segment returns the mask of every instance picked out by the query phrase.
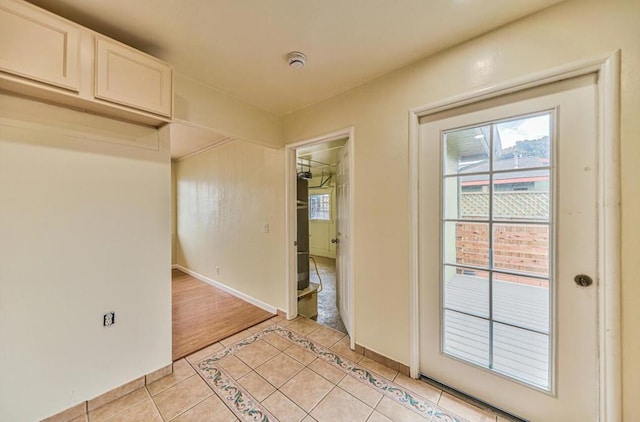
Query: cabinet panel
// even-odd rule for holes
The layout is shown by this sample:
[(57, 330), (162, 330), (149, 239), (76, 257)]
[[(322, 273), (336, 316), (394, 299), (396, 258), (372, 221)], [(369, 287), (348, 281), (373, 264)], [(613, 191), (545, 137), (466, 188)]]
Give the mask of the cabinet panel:
[(0, 0), (0, 59), (0, 71), (1, 71), (75, 91), (79, 91), (79, 63), (80, 29), (71, 23), (23, 2), (18, 2), (11, 0)]
[(172, 106), (172, 77), (171, 68), (164, 63), (145, 54), (115, 42), (99, 37), (96, 42), (96, 80), (95, 97), (100, 99), (166, 116), (171, 116)]

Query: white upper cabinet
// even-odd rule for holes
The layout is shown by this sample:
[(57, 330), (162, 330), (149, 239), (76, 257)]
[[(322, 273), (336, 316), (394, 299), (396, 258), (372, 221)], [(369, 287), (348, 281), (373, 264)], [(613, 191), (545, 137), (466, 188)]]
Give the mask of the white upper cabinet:
[(172, 70), (169, 65), (155, 58), (21, 0), (0, 0), (0, 90), (9, 91), (50, 102), (87, 110), (108, 116), (155, 126), (171, 121), (173, 108)]
[(172, 108), (172, 72), (170, 67), (163, 62), (129, 47), (114, 41), (100, 37), (96, 37), (96, 74), (95, 97), (104, 100), (170, 117)]
[(0, 70), (15, 74), (30, 79), (77, 92), (79, 88), (79, 73), (80, 27), (72, 23), (40, 9), (35, 8), (25, 3), (12, 0), (2, 0), (0, 4), (0, 59)]

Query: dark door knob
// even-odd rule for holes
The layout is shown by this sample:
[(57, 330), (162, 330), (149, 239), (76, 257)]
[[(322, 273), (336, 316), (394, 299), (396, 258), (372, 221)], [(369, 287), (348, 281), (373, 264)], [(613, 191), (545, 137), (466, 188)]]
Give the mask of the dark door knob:
[(583, 274), (579, 274), (574, 277), (574, 279), (575, 283), (580, 286), (585, 287), (587, 287), (593, 284), (593, 281), (591, 277), (587, 275)]
[(334, 239), (331, 239), (331, 243), (336, 244), (338, 243), (338, 241), (335, 237)]

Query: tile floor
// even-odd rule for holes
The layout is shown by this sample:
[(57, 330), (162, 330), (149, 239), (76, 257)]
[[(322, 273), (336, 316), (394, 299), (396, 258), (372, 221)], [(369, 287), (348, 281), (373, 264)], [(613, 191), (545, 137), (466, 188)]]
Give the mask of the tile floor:
[(173, 373), (89, 413), (73, 422), (90, 421), (173, 421), (178, 422), (199, 421), (299, 421), (308, 422), (365, 421), (372, 422), (395, 421), (502, 421), (502, 419), (467, 404), (422, 382), (416, 381), (350, 350), (348, 338), (341, 333), (302, 317), (289, 321), (275, 317), (245, 331), (223, 340), (174, 363)]

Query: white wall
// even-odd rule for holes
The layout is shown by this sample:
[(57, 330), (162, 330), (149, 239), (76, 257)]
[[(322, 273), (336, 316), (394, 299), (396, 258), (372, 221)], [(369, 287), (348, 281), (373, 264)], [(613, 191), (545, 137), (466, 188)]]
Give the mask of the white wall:
[(177, 183), (176, 176), (175, 163), (171, 161), (171, 264), (177, 264), (177, 252), (176, 248), (177, 230)]
[[(285, 309), (285, 265), (284, 244), (285, 240), (284, 213), (284, 155), (282, 151), (242, 141), (235, 141), (175, 163), (177, 186), (177, 264), (228, 286), (271, 306)], [(264, 224), (269, 224), (269, 233), (264, 233)], [(219, 275), (215, 268), (220, 267)]]
[(174, 96), (175, 118), (180, 119), (213, 129), (218, 133), (277, 148), (283, 146), (282, 123), (282, 118), (232, 97), (225, 93), (176, 72), (174, 78)]
[[(131, 125), (0, 94), (0, 369), (0, 420), (14, 422), (40, 420), (171, 363), (170, 215), (170, 174), (167, 131)], [(109, 329), (102, 326), (103, 312), (116, 311), (116, 324)]]
[(562, 65), (622, 49), (622, 139), (622, 227), (624, 411), (626, 421), (640, 420), (640, 332), (640, 283), (636, 282), (640, 269), (637, 253), (640, 248), (640, 168), (637, 164), (640, 157), (640, 144), (637, 140), (640, 129), (640, 2), (636, 0), (577, 0), (565, 2), (392, 73), (321, 103), (285, 117), (285, 142), (289, 143), (327, 133), (351, 125), (355, 127), (355, 165), (352, 169), (356, 185), (354, 256), (356, 342), (406, 364), (409, 359), (408, 307), (409, 301), (408, 151), (408, 113), (409, 109)]

